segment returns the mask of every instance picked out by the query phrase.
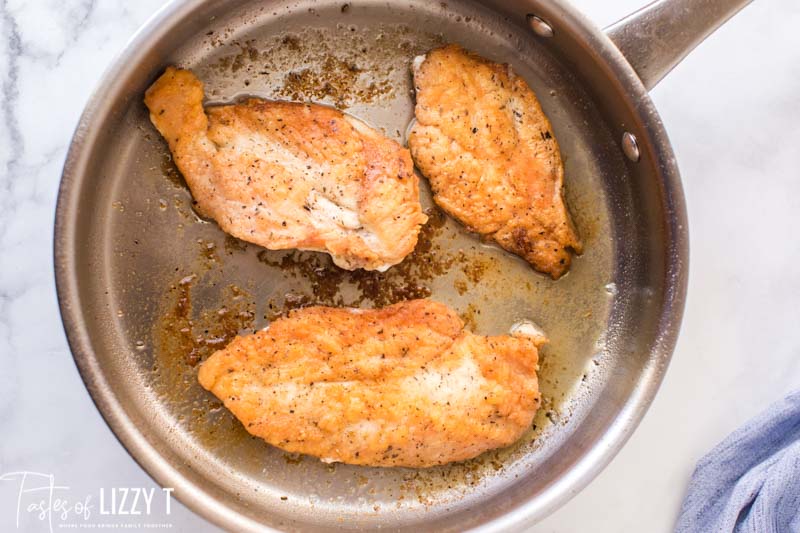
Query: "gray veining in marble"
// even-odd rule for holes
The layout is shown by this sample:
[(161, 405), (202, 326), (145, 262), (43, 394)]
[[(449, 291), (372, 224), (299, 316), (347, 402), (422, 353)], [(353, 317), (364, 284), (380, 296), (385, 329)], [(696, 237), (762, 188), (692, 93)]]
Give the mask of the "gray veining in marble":
[[(690, 55), (653, 93), (676, 149), (684, 178), (689, 209), (692, 252), (689, 299), (682, 333), (669, 374), (650, 412), (627, 446), (598, 479), (562, 509), (531, 529), (538, 532), (619, 531), (670, 531), (695, 460), (730, 431), (800, 382), (800, 243), (796, 229), (800, 222), (800, 32), (800, 4), (795, 0), (757, 1)], [(85, 390), (67, 348), (58, 313), (52, 270), (52, 223), (60, 171), (73, 128), (90, 93), (106, 65), (147, 17), (161, 6), (160, 0), (2, 0), (0, 7), (0, 114), (0, 433), (0, 476), (13, 470), (50, 473), (74, 495), (96, 493), (101, 487), (143, 487), (160, 490), (127, 454), (106, 427)], [(640, 6), (639, 0), (575, 1), (601, 26)], [(18, 485), (13, 481), (0, 481), (0, 531), (14, 531)], [(211, 531), (215, 529), (175, 502), (170, 515), (156, 517), (181, 531)], [(22, 516), (20, 531), (48, 531), (44, 523)]]

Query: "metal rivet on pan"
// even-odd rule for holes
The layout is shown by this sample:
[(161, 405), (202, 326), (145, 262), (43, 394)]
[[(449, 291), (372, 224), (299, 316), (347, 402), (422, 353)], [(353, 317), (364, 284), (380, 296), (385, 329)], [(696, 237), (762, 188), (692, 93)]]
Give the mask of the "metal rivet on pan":
[(631, 161), (638, 162), (640, 158), (640, 153), (637, 140), (635, 136), (629, 132), (625, 132), (622, 137), (622, 143), (623, 151), (625, 154)]
[(528, 22), (531, 27), (535, 33), (541, 37), (548, 38), (554, 36), (554, 31), (552, 27), (549, 23), (537, 16), (532, 14), (527, 15)]

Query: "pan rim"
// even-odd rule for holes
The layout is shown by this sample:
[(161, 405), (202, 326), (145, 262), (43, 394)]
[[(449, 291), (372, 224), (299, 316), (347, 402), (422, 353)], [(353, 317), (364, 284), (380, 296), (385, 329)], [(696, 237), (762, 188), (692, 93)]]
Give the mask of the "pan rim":
[[(536, 498), (522, 503), (507, 513), (475, 528), (484, 531), (503, 531), (536, 522), (554, 511), (582, 489), (604, 469), (622, 448), (643, 418), (661, 384), (676, 343), (682, 317), (688, 281), (688, 228), (685, 202), (676, 160), (664, 127), (646, 89), (627, 60), (608, 37), (581, 13), (561, 0), (547, 10), (558, 11), (559, 25), (579, 34), (593, 55), (590, 59), (606, 67), (609, 77), (619, 84), (640, 122), (640, 150), (654, 162), (662, 188), (661, 199), (664, 205), (666, 258), (665, 271), (665, 298), (659, 316), (659, 334), (651, 351), (652, 366), (622, 407), (616, 419), (603, 433), (591, 450), (578, 459), (574, 466)], [(56, 207), (54, 233), (54, 265), (56, 289), (63, 326), (75, 364), (95, 405), (119, 442), (157, 484), (175, 489), (174, 495), (195, 513), (224, 528), (275, 531), (269, 527), (223, 504), (201, 486), (191, 481), (151, 445), (144, 431), (134, 425), (100, 369), (84, 321), (74, 263), (76, 240), (72, 230), (77, 214), (79, 185), (93, 142), (94, 122), (109, 113), (110, 102), (103, 97), (127, 69), (135, 67), (146, 52), (148, 43), (194, 9), (193, 1), (171, 0), (149, 18), (133, 36), (102, 75), (86, 105), (73, 135), (63, 169)]]

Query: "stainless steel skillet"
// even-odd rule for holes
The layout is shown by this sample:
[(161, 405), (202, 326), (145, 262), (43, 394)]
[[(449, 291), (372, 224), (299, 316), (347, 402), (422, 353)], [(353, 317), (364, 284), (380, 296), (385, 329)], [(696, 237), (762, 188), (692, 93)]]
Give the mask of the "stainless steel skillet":
[[(677, 336), (686, 288), (688, 249), (685, 208), (675, 158), (647, 91), (701, 39), (745, 4), (747, 0), (662, 0), (602, 33), (564, 2), (527, 0), (491, 1), (229, 1), (171, 2), (146, 24), (107, 73), (80, 121), (65, 165), (56, 216), (55, 255), (57, 284), (64, 324), (78, 368), (98, 408), (125, 447), (161, 485), (173, 487), (183, 503), (230, 530), (364, 528), (462, 530), (472, 528), (503, 530), (536, 521), (575, 494), (613, 457), (639, 422), (662, 380)], [(413, 56), (443, 42), (458, 42), (494, 60), (509, 62), (533, 86), (551, 120), (565, 159), (567, 196), (586, 249), (567, 276), (556, 282), (535, 273), (522, 261), (480, 241), (435, 211), (415, 256), (385, 274), (345, 273), (332, 267), (323, 255), (266, 251), (229, 238), (193, 213), (190, 197), (141, 104), (144, 90), (168, 63), (193, 68), (206, 83), (210, 105), (246, 95), (319, 101), (340, 107), (401, 140), (414, 112), (408, 65)], [(289, 456), (251, 437), (195, 380), (196, 362), (238, 332), (259, 328), (287, 308), (316, 303), (371, 306), (424, 295), (453, 305), (478, 333), (500, 333), (522, 317), (539, 322), (550, 338), (540, 369), (545, 404), (528, 436), (515, 446), (463, 464), (419, 471), (324, 465), (312, 458)]]

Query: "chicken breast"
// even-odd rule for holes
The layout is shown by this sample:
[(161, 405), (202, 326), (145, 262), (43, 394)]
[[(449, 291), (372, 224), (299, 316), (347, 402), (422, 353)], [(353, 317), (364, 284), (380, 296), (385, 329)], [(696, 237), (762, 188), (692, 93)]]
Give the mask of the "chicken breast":
[(271, 324), (267, 330), (237, 338), (202, 364), (198, 377), (201, 385), (219, 397), (249, 432), (286, 451), (313, 455), (325, 461), (375, 466), (425, 467), (469, 459), (486, 451), (514, 443), (530, 427), (540, 401), (537, 378), (538, 347), (546, 341), (539, 333), (522, 328), (511, 336), (484, 337), (469, 333), (456, 313), (445, 305), (428, 300), (413, 300), (376, 310), (316, 307), (297, 310)]
[(238, 104), (203, 108), (203, 85), (191, 71), (169, 68), (146, 92), (145, 100), (152, 122), (168, 143), (177, 166), (186, 180), (200, 211), (231, 235), (270, 249), (295, 248), (328, 252), (338, 266), (347, 269), (385, 270), (400, 261), (414, 249), (420, 226), (426, 222), (419, 200), (418, 183), (408, 151), (358, 120), (326, 106), (250, 99)]
[(510, 66), (493, 63), (455, 45), (447, 45), (414, 60), (413, 70), (416, 93), (416, 124), (412, 127), (408, 142), (415, 164), (430, 181), (436, 203), (472, 231), (480, 233), (509, 251), (523, 257), (538, 270), (557, 278), (569, 269), (572, 251), (580, 253), (581, 243), (572, 224), (563, 196), (563, 166), (553, 130), (534, 93), (522, 78), (516, 76)]

